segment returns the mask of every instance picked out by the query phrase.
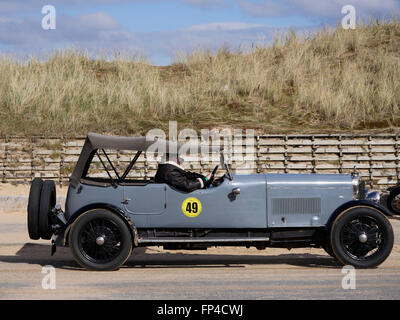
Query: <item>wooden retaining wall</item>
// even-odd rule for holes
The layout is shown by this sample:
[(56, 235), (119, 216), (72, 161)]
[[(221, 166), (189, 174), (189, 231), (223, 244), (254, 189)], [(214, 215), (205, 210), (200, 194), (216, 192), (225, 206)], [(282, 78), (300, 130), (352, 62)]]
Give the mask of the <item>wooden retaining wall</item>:
[[(243, 162), (242, 155), (246, 150), (244, 145), (245, 137), (238, 143), (234, 140), (233, 150), (243, 153), (236, 153), (232, 158), (232, 167), (234, 172), (239, 173), (351, 173), (355, 168), (371, 187), (382, 189), (395, 184), (400, 180), (400, 134), (354, 135), (336, 135), (266, 135), (254, 137), (254, 152), (247, 154)], [(65, 185), (74, 167), (84, 141), (84, 137), (79, 137), (72, 139), (36, 137), (29, 138), (13, 137), (2, 137), (0, 141), (0, 182), (17, 183), (22, 182), (27, 183), (37, 176), (55, 180), (61, 185)], [(157, 162), (152, 160), (144, 152), (138, 160), (130, 176), (147, 178), (154, 176), (157, 166)], [(208, 173), (218, 162), (218, 156), (213, 156), (211, 162), (201, 159), (188, 159), (184, 164), (185, 168)], [(110, 156), (117, 164), (117, 168), (122, 171), (129, 163), (132, 156), (132, 152), (113, 152)], [(100, 163), (96, 162), (95, 167), (90, 170), (92, 175), (103, 175)]]

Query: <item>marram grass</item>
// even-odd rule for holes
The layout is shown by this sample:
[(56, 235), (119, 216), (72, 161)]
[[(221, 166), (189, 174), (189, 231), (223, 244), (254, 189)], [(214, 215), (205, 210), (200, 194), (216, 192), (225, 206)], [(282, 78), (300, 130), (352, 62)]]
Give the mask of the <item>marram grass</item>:
[(44, 60), (32, 59), (22, 62), (5, 55), (0, 57), (0, 135), (46, 135), (65, 136), (84, 135), (89, 131), (119, 134), (143, 134), (152, 127), (167, 128), (169, 120), (177, 120), (180, 128), (251, 128), (263, 133), (289, 133), (375, 131), (396, 131), (400, 126), (400, 22), (394, 19), (389, 22), (376, 22), (358, 26), (356, 30), (343, 30), (340, 26), (334, 31), (325, 30), (300, 38), (293, 33), (277, 38), (271, 46), (257, 47), (246, 53), (220, 49), (217, 54), (197, 51), (166, 67), (155, 67), (140, 59), (125, 59), (117, 58), (111, 61), (100, 58), (92, 59), (86, 54), (73, 50), (54, 53)]

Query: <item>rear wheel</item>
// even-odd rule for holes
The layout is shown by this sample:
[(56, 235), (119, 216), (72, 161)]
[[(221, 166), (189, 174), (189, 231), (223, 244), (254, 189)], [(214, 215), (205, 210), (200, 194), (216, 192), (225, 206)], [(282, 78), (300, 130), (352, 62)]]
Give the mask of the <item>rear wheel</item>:
[(390, 223), (385, 216), (374, 208), (366, 207), (355, 207), (340, 214), (335, 220), (332, 226), (330, 238), (333, 253), (340, 262), (345, 265), (352, 265), (359, 268), (371, 268), (379, 265), (386, 260), (392, 250), (394, 239), (393, 231)]
[(330, 243), (326, 243), (323, 247), (326, 253), (327, 253), (332, 257), (336, 259), (336, 258), (333, 251), (331, 246)]
[(41, 193), (43, 185), (43, 180), (40, 178), (34, 178), (31, 184), (28, 203), (27, 212), (28, 213), (27, 217), (28, 233), (30, 238), (37, 241), (40, 237), (39, 230), (39, 219), (40, 203)]
[(69, 235), (69, 241), (72, 254), (76, 261), (83, 267), (87, 269), (101, 271), (118, 269), (130, 257), (132, 250), (132, 239), (130, 231), (128, 227), (122, 219), (117, 215), (107, 210), (99, 209), (95, 209), (82, 214), (74, 223)]

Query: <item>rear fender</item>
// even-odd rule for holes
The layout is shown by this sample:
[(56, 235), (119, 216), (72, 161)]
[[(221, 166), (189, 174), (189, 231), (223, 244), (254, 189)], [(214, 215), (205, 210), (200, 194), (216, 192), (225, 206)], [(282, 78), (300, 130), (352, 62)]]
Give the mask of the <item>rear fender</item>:
[(138, 244), (138, 235), (136, 227), (134, 223), (130, 217), (124, 211), (119, 208), (109, 204), (105, 203), (95, 203), (83, 207), (78, 210), (71, 215), (67, 222), (66, 228), (64, 234), (62, 245), (67, 245), (68, 237), (70, 230), (77, 218), (86, 212), (95, 209), (105, 209), (116, 214), (121, 217), (128, 227), (131, 232), (132, 239), (135, 246), (139, 245)]

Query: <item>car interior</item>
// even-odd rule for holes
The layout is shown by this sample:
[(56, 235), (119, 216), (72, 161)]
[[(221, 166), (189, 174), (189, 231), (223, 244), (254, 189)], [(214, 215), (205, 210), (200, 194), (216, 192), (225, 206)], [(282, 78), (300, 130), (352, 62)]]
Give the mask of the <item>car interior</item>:
[[(133, 186), (144, 186), (155, 182), (153, 177), (138, 179), (129, 177), (129, 174), (142, 153), (142, 151), (137, 152), (130, 162), (128, 166), (122, 174), (118, 172), (104, 149), (99, 150), (95, 150), (91, 153), (80, 181), (82, 184), (102, 187), (117, 186), (117, 185), (126, 186), (128, 185)], [(95, 155), (107, 175), (106, 177), (94, 176), (90, 176), (90, 168), (93, 167)], [(228, 167), (226, 164), (227, 173), (213, 180), (213, 187), (217, 187), (223, 182), (225, 178), (229, 178), (230, 172)], [(212, 172), (212, 176), (214, 177), (219, 167), (218, 164)], [(108, 168), (103, 158), (104, 156), (107, 161), (109, 168)], [(94, 169), (98, 170), (96, 164)]]

